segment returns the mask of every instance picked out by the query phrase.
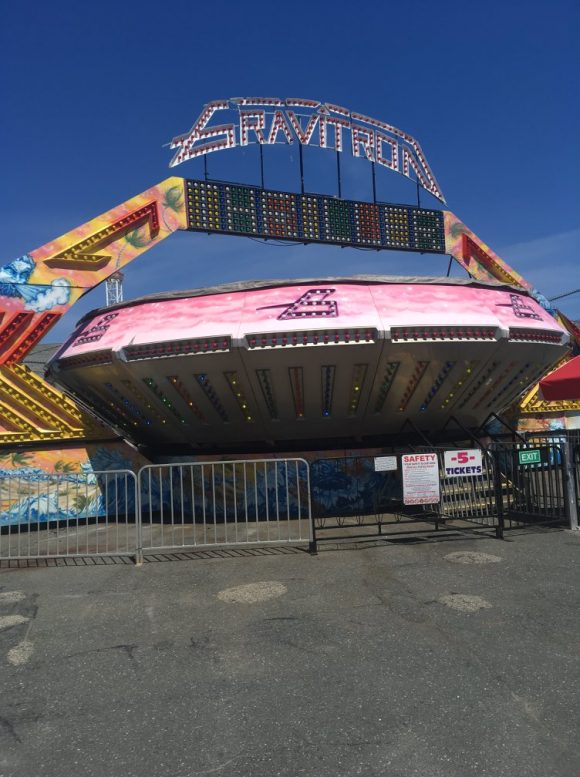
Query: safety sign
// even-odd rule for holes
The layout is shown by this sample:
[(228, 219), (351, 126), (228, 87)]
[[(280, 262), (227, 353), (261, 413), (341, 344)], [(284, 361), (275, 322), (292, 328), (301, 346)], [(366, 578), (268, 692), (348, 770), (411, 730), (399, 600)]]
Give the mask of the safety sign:
[(416, 453), (403, 455), (401, 459), (403, 482), (404, 505), (427, 504), (434, 504), (440, 501), (438, 457), (436, 453)]

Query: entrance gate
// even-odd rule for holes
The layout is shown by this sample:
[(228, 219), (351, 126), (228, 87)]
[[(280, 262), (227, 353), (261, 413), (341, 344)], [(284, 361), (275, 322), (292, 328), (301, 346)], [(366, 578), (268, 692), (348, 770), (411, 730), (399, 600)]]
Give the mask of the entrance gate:
[(374, 457), (367, 456), (317, 460), (311, 465), (313, 514), (315, 541), (359, 538), (388, 534), (393, 535), (424, 533), (431, 524), (436, 531), (443, 527), (461, 529), (489, 527), (500, 533), (500, 524), (496, 507), (496, 470), (493, 455), (483, 452), (482, 475), (466, 478), (448, 478), (445, 473), (444, 449), (433, 446), (429, 448), (414, 448), (413, 453), (434, 452), (438, 455), (441, 500), (438, 504), (408, 506), (404, 504), (400, 454), (412, 452), (408, 449), (390, 452), (397, 461), (397, 469), (385, 471), (375, 471)]
[(497, 507), (502, 511), (505, 520), (509, 526), (533, 524), (564, 524), (570, 518), (567, 500), (567, 488), (566, 453), (562, 444), (544, 438), (536, 441), (494, 444), (493, 449), (495, 458), (502, 477), (501, 499)]
[[(444, 453), (451, 448), (425, 447), (390, 452), (397, 458), (397, 470), (375, 472), (373, 457), (348, 457), (315, 461), (312, 465), (312, 491), (315, 540), (357, 539), (374, 535), (411, 533), (405, 524), (414, 523), (424, 533), (430, 523), (436, 531), (442, 528), (463, 532), (472, 529), (492, 529), (497, 537), (502, 537), (505, 528), (545, 525), (575, 526), (575, 511), (571, 509), (571, 500), (578, 500), (580, 493), (580, 438), (573, 450), (574, 469), (567, 467), (567, 448), (561, 440), (541, 437), (529, 441), (494, 443), (489, 449), (482, 449), (482, 474), (465, 477), (448, 477), (445, 470)], [(399, 454), (403, 453), (437, 453), (439, 466), (440, 502), (421, 506), (408, 506), (404, 504)]]

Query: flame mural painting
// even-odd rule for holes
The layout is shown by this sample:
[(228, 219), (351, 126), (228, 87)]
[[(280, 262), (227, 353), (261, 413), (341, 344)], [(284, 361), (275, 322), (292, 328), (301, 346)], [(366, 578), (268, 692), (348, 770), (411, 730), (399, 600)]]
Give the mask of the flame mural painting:
[[(401, 414), (416, 401), (423, 404), (433, 390), (443, 399), (455, 387), (466, 392), (481, 382), (475, 404), (492, 383), (504, 400), (530, 386), (523, 412), (580, 410), (580, 403), (542, 403), (533, 385), (543, 373), (567, 357), (568, 330), (577, 336), (571, 325), (527, 281), (500, 258), (450, 211), (396, 204), (356, 201), (322, 195), (286, 192), (236, 184), (171, 177), (41, 247), (7, 260), (0, 268), (0, 444), (3, 449), (1, 522), (32, 514), (17, 505), (32, 495), (8, 493), (6, 482), (17, 469), (32, 482), (60, 462), (78, 473), (96, 467), (88, 450), (121, 451), (120, 437), (131, 439), (144, 418), (156, 419), (150, 429), (174, 424), (179, 414), (205, 439), (223, 412), (245, 429), (254, 422), (247, 411), (258, 396), (266, 414), (283, 395), (291, 416), (285, 438), (303, 436), (296, 407), (314, 400), (304, 393), (304, 375), (298, 362), (287, 365), (275, 337), (295, 336), (294, 353), (317, 353), (316, 411), (331, 424), (334, 411), (325, 406), (341, 384), (345, 399), (344, 416), (354, 420), (364, 407), (354, 394), (373, 388), (375, 407), (383, 382), (394, 381)], [(100, 314), (78, 330), (54, 363), (51, 375), (70, 392), (63, 366), (76, 378), (76, 390), (92, 413), (22, 364), (24, 357), (82, 295), (178, 230), (250, 236), (303, 243), (321, 243), (452, 255), (485, 293), (504, 295), (513, 321), (493, 323), (495, 343), (517, 342), (530, 349), (528, 356), (510, 360), (485, 378), (487, 366), (468, 367), (471, 360), (463, 352), (439, 361), (417, 356), (404, 373), (388, 375), (387, 360), (384, 375), (373, 375), (363, 359), (349, 363), (348, 376), (329, 358), (320, 356), (325, 336), (345, 353), (366, 338), (382, 348), (399, 325), (396, 320), (374, 322), (362, 316), (329, 322), (334, 316), (304, 317), (318, 302), (319, 313), (337, 310), (343, 317), (346, 302), (328, 293), (314, 301), (314, 292), (334, 287), (316, 280), (299, 289), (246, 292), (261, 300), (254, 308), (262, 323), (253, 329), (259, 348), (264, 337), (274, 366), (281, 360), (287, 385), (272, 392), (267, 375), (269, 364), (254, 364), (246, 402), (237, 381), (237, 368), (226, 363), (227, 353), (240, 355), (241, 341), (249, 331), (222, 331), (227, 312), (221, 312), (213, 329), (185, 316), (186, 329), (164, 331), (162, 341), (190, 341), (191, 351), (172, 356), (206, 358), (194, 351), (196, 344), (224, 362), (219, 369), (220, 391), (209, 380), (205, 368), (188, 369), (188, 384), (178, 370), (169, 375), (143, 374), (140, 366), (153, 352), (124, 361), (117, 356), (129, 343), (115, 340), (125, 319), (128, 328), (155, 303), (128, 305)], [(236, 98), (208, 103), (189, 132), (174, 138), (172, 166), (206, 154), (252, 143), (314, 145), (339, 153), (348, 148), (353, 156), (404, 176), (444, 203), (442, 191), (417, 141), (396, 127), (335, 105), (311, 100), (267, 98)], [(463, 320), (429, 321), (428, 310), (438, 303), (436, 297), (422, 302), (423, 316), (399, 324), (408, 327), (407, 340), (437, 348), (443, 340), (469, 347), (466, 335), (425, 334), (425, 327), (459, 327)], [(132, 452), (120, 457), (133, 470), (143, 457)], [(257, 350), (247, 338), (243, 346), (255, 362)], [(103, 410), (112, 403), (122, 410), (114, 419)], [(350, 300), (362, 292), (362, 285), (353, 278)], [(83, 370), (96, 370), (85, 384), (85, 396), (81, 389)], [(419, 285), (412, 291), (417, 304), (426, 287)], [(502, 288), (483, 290), (490, 281), (504, 284)], [(111, 364), (116, 379), (104, 375), (107, 364)], [(119, 373), (132, 363), (134, 375)], [(350, 402), (359, 403), (349, 417)], [(394, 295), (391, 308), (404, 296)], [(415, 398), (405, 397), (410, 385)]]

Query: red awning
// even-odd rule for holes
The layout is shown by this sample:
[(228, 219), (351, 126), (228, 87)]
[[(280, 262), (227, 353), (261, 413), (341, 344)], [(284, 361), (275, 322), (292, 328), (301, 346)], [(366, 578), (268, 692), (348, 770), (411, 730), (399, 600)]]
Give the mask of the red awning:
[(540, 381), (540, 389), (545, 399), (549, 401), (568, 400), (580, 400), (580, 355), (569, 361)]

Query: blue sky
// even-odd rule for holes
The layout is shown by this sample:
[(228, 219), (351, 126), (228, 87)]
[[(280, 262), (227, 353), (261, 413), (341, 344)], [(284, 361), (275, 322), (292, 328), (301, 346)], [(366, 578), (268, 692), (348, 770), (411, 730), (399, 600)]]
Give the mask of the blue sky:
[[(80, 3), (55, 1), (50, 3), (4, 3), (0, 23), (2, 121), (0, 130), (2, 226), (0, 264), (39, 246), (173, 174), (199, 178), (203, 167), (195, 160), (169, 171), (170, 150), (162, 145), (189, 128), (207, 100), (238, 95), (299, 96), (337, 103), (396, 125), (418, 138), (447, 198), (449, 208), (548, 297), (580, 287), (580, 145), (577, 140), (580, 121), (580, 9), (575, 0), (458, 2), (272, 3), (119, 2)], [(126, 270), (125, 297), (175, 288), (188, 288), (237, 279), (362, 273), (445, 275), (447, 258), (320, 246), (275, 246), (244, 239), (180, 233), (143, 256)], [(258, 153), (252, 148), (210, 156), (210, 174), (255, 183), (246, 175)], [(266, 148), (266, 184), (274, 187), (297, 178), (293, 150)], [(307, 188), (334, 193), (328, 152), (310, 148), (305, 156)], [(370, 197), (370, 166), (344, 154), (345, 195), (364, 199)], [(63, 339), (86, 310), (105, 304), (102, 286), (84, 297), (57, 326), (48, 339)], [(387, 171), (380, 171), (379, 198), (414, 203), (415, 187)], [(559, 303), (566, 314), (580, 319), (580, 293)]]

